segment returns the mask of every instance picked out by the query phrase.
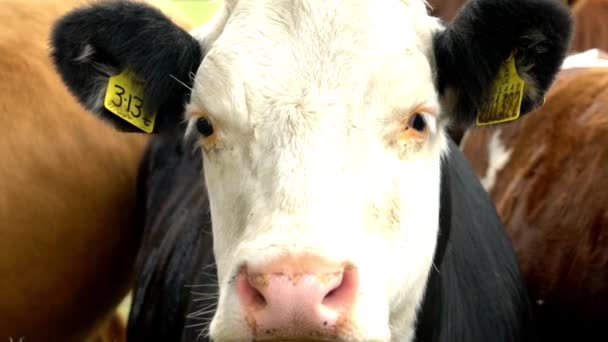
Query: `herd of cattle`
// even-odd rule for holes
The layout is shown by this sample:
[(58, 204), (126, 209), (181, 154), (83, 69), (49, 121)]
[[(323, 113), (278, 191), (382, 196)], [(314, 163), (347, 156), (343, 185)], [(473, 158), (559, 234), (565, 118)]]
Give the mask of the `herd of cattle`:
[[(570, 0), (572, 24), (559, 0), (428, 0), (429, 12), (443, 20), (444, 32), (419, 0), (338, 2), (229, 0), (214, 22), (197, 31), (166, 2), (147, 0), (172, 18), (173, 22), (140, 2), (109, 1), (71, 11), (86, 0), (40, 1), (0, 0), (0, 114), (3, 120), (0, 159), (0, 339), (35, 341), (192, 341), (209, 337), (218, 340), (521, 341), (608, 341), (608, 63), (608, 0)], [(143, 110), (157, 114), (153, 135), (117, 131), (129, 129), (102, 105), (108, 76), (130, 67), (145, 84)], [(499, 67), (514, 49), (517, 68), (525, 83), (519, 120), (482, 127), (470, 126)], [(114, 309), (130, 289), (134, 291), (128, 327)], [(442, 132), (448, 129), (457, 147)]]

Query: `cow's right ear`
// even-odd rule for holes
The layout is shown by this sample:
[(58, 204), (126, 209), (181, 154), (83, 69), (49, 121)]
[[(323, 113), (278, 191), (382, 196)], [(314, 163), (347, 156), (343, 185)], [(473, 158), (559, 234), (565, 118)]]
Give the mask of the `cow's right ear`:
[(52, 31), (52, 58), (63, 80), (71, 91), (85, 107), (123, 131), (160, 132), (176, 128), (183, 120), (182, 114), (189, 97), (194, 75), (203, 58), (202, 48), (198, 41), (155, 8), (138, 2), (122, 1), (109, 1), (79, 8), (67, 14), (56, 23)]

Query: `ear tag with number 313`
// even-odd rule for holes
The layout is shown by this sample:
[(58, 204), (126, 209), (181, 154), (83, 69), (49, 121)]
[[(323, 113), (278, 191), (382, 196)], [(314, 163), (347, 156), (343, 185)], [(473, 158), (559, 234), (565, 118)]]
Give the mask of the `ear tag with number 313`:
[(477, 126), (488, 125), (512, 121), (519, 118), (525, 83), (516, 71), (514, 52), (500, 67), (497, 75), (492, 87), (491, 96), (478, 113), (477, 118)]
[(143, 107), (143, 102), (144, 96), (142, 83), (137, 81), (135, 74), (127, 68), (120, 73), (109, 78), (108, 84), (104, 100), (104, 106), (106, 109), (147, 133), (152, 133), (154, 128), (155, 118), (155, 113), (145, 113)]

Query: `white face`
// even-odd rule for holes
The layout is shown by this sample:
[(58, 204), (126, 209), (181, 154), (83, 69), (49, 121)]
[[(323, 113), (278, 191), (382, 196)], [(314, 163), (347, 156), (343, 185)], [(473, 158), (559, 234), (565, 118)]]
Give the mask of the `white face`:
[(200, 138), (204, 157), (205, 181), (209, 192), (220, 293), (218, 308), (210, 327), (210, 335), (215, 341), (263, 338), (256, 329), (260, 324), (237, 293), (239, 275), (247, 270), (264, 268), (271, 264), (290, 264), (305, 274), (314, 274), (321, 266), (299, 260), (315, 260), (353, 270), (357, 283), (347, 309), (338, 310), (339, 324), (333, 324), (330, 336), (345, 340), (409, 341), (413, 333), (416, 309), (420, 303), (433, 258), (438, 230), (441, 155), (447, 149), (443, 125), (438, 119), (439, 105), (433, 82), (431, 35), (440, 26), (428, 16), (422, 1), (377, 0), (337, 1), (240, 0), (228, 2), (226, 10), (207, 32), (204, 41), (210, 48), (197, 74), (187, 114), (192, 125), (203, 115), (214, 127), (213, 135)]

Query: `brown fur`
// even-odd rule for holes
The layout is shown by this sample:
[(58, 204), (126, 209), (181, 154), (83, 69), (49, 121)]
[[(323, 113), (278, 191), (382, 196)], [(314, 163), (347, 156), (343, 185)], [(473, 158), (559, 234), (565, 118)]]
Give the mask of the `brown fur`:
[(575, 25), (575, 29), (571, 48), (571, 52), (581, 52), (589, 49), (596, 48), (604, 50), (608, 50), (608, 0), (578, 0), (572, 7), (572, 11)]
[[(68, 92), (56, 73), (48, 56), (49, 26), (62, 14), (81, 1), (50, 1), (0, 0), (0, 91), (0, 252), (0, 340), (24, 338), (28, 341), (108, 341), (121, 339), (107, 331), (122, 331), (112, 311), (130, 288), (134, 263), (141, 232), (136, 218), (135, 195), (136, 171), (148, 136), (120, 134), (84, 110)], [(103, 327), (103, 332), (98, 336), (94, 335)]]
[(445, 21), (451, 21), (455, 16), (460, 8), (467, 0), (427, 0), (427, 6), (429, 14), (434, 16), (440, 18)]
[(541, 324), (559, 327), (556, 337), (562, 340), (564, 331), (578, 329), (583, 333), (597, 328), (606, 337), (605, 327), (608, 321), (608, 220), (608, 69), (581, 68), (563, 71), (549, 92), (544, 106), (516, 122), (491, 128), (480, 128), (469, 131), (462, 144), (463, 150), (479, 177), (485, 176), (488, 163), (488, 143), (494, 129), (501, 129), (501, 140), (507, 149), (512, 149), (510, 160), (497, 174), (496, 183), (490, 192), (513, 243), (530, 293), (535, 303)]
[(85, 342), (125, 342), (128, 340), (126, 339), (127, 333), (126, 328), (127, 324), (126, 317), (121, 316), (118, 312), (114, 312), (107, 321), (102, 324), (100, 329), (98, 329), (96, 333)]

